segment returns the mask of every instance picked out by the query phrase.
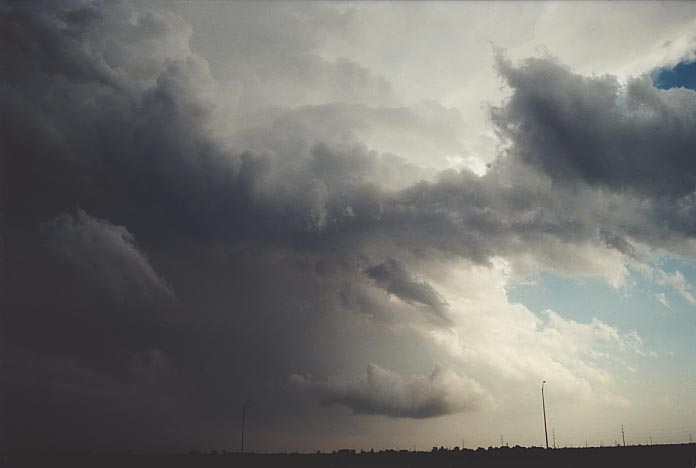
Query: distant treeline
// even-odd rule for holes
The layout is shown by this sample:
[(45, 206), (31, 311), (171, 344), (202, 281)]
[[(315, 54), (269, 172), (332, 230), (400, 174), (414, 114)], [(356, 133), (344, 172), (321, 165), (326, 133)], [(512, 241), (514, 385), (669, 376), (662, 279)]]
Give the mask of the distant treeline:
[(662, 468), (696, 468), (696, 444), (546, 449), (535, 447), (501, 447), (475, 450), (435, 448), (429, 452), (401, 450), (366, 451), (342, 450), (329, 453), (277, 453), (273, 454), (212, 452), (204, 453), (193, 451), (187, 454), (99, 454), (20, 451), (6, 452), (1, 457), (2, 467), (33, 468), (163, 468), (273, 467), (348, 468), (356, 467), (415, 468), (485, 468), (510, 467), (567, 468), (641, 467)]

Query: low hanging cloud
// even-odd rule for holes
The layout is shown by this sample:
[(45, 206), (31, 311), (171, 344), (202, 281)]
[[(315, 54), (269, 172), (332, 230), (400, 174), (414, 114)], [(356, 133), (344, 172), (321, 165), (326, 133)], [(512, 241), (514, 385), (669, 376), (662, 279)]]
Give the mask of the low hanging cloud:
[(357, 381), (331, 379), (325, 382), (316, 382), (297, 375), (292, 375), (289, 382), (299, 388), (319, 391), (325, 404), (331, 405), (336, 404), (350, 408), (355, 414), (370, 415), (382, 415), (397, 418), (405, 418), (422, 419), (443, 416), (451, 414), (483, 410), (491, 407), (493, 403), (492, 397), (479, 383), (468, 377), (459, 375), (452, 371), (438, 367), (428, 376), (407, 376), (382, 368), (375, 364), (370, 364), (364, 377)]
[(440, 318), (447, 321), (447, 304), (445, 300), (431, 285), (424, 281), (416, 279), (411, 272), (409, 272), (403, 264), (394, 258), (387, 258), (384, 262), (369, 268), (364, 272), (381, 287), (391, 294), (410, 304), (414, 303), (423, 305), (429, 308), (431, 312)]

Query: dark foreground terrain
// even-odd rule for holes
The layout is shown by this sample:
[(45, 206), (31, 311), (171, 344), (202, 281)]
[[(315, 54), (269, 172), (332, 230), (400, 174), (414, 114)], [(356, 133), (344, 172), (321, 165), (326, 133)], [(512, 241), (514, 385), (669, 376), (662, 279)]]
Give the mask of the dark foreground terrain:
[(361, 467), (411, 467), (415, 468), (476, 467), (494, 468), (499, 467), (590, 467), (594, 468), (607, 467), (696, 467), (696, 444), (675, 445), (550, 449), (517, 447), (511, 448), (506, 447), (472, 450), (434, 450), (430, 452), (389, 451), (375, 452), (356, 452), (345, 450), (332, 453), (300, 454), (234, 454), (230, 453), (192, 454), (43, 454), (14, 452), (2, 454), (2, 467), (50, 468), (62, 467), (79, 468), (161, 468), (284, 467), (329, 467), (338, 468)]

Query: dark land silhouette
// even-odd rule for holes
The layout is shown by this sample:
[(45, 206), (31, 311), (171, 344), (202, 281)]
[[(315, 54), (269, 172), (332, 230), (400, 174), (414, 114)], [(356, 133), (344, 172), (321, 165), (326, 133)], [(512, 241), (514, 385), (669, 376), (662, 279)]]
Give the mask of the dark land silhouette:
[(546, 449), (535, 447), (506, 447), (470, 449), (434, 449), (429, 452), (418, 452), (403, 450), (366, 451), (340, 450), (329, 453), (276, 453), (272, 454), (215, 452), (203, 453), (195, 451), (185, 454), (105, 454), (13, 452), (2, 454), (2, 467), (51, 468), (59, 467), (82, 468), (161, 468), (286, 467), (314, 467), (341, 468), (364, 467), (461, 468), (532, 467), (593, 468), (614, 467), (696, 468), (696, 444), (676, 444), (671, 445), (659, 445)]

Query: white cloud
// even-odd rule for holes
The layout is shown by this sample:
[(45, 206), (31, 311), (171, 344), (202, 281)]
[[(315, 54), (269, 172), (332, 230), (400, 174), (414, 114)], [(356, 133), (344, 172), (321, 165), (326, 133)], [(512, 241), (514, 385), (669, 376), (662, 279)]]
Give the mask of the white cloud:
[(680, 295), (692, 305), (696, 305), (696, 299), (693, 295), (694, 287), (686, 279), (680, 271), (676, 271), (672, 273), (666, 272), (657, 268), (655, 281), (659, 284), (664, 286), (668, 286), (672, 288)]
[[(691, 305), (696, 305), (696, 298), (693, 296), (696, 289), (684, 276), (681, 272), (677, 270), (671, 273), (666, 271), (658, 266), (654, 266), (644, 263), (639, 263), (632, 266), (647, 279), (661, 286), (667, 287), (678, 294)], [(669, 303), (664, 293), (658, 293), (655, 297), (664, 305), (669, 307)]]
[(624, 332), (596, 318), (586, 324), (565, 318), (558, 312), (546, 310), (542, 319), (521, 304), (510, 304), (506, 290), (511, 281), (509, 263), (498, 258), (492, 265), (475, 267), (450, 265), (433, 283), (450, 303), (450, 316), (455, 325), (444, 329), (421, 329), (422, 333), (463, 368), (476, 370), (474, 375), (507, 381), (514, 385), (528, 385), (541, 380), (553, 381), (558, 395), (568, 401), (586, 401), (596, 398), (609, 404), (624, 406), (629, 403), (622, 391), (622, 369), (626, 369), (625, 360), (648, 355), (640, 337), (635, 331)]
[(666, 297), (665, 293), (656, 293), (655, 296), (658, 301), (664, 306), (669, 308), (670, 306), (670, 304), (667, 298)]

